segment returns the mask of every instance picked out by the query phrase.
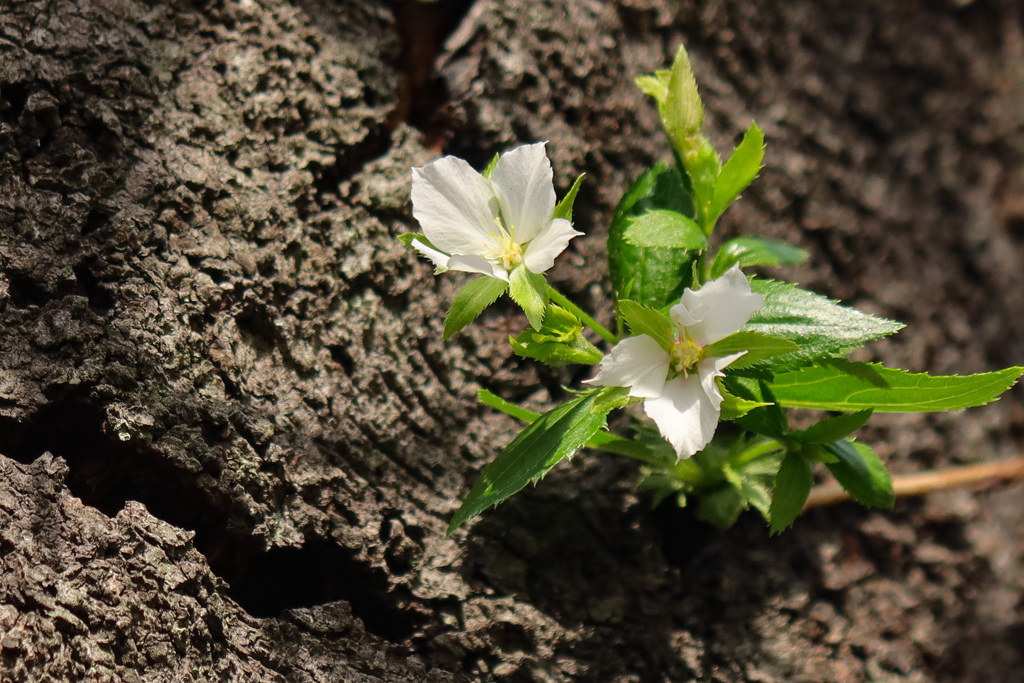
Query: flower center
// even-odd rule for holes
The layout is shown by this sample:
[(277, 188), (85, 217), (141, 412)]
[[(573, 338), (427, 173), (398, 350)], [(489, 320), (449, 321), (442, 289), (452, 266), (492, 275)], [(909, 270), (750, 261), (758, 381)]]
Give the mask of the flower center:
[(685, 376), (703, 357), (703, 349), (696, 344), (682, 329), (681, 331), (681, 339), (674, 343), (670, 355), (672, 370)]
[(500, 219), (496, 217), (494, 222), (499, 230), (489, 235), (498, 241), (499, 245), (497, 249), (491, 244), (484, 245), (486, 259), (496, 264), (500, 263), (506, 271), (510, 271), (517, 266), (522, 263), (522, 246), (514, 241), (515, 226), (511, 226), (509, 230), (506, 230)]

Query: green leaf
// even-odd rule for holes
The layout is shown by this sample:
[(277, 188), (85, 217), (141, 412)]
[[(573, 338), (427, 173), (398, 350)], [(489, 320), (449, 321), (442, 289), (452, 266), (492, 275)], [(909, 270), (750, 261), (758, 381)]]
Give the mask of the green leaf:
[(790, 453), (783, 460), (775, 480), (772, 500), (769, 511), (772, 535), (777, 534), (791, 526), (802, 510), (813, 484), (813, 477), (809, 464), (797, 454)]
[(724, 387), (732, 394), (746, 400), (765, 405), (752, 410), (734, 421), (742, 427), (752, 432), (778, 440), (784, 440), (789, 432), (789, 424), (787, 415), (776, 403), (774, 396), (764, 381), (754, 380), (733, 375), (727, 375), (722, 381)]
[(464, 502), (454, 516), (448, 528), (449, 535), (469, 520), (485, 510), (502, 502), (532, 482), (536, 482), (565, 457), (570, 457), (604, 426), (608, 413), (619, 405), (619, 400), (627, 395), (627, 391), (619, 388), (601, 388), (583, 393), (572, 400), (546, 413), (521, 431), (519, 435), (499, 453), (495, 460), (484, 468)]
[(799, 346), (792, 341), (757, 332), (741, 331), (711, 344), (704, 349), (705, 356), (714, 358), (727, 356), (742, 351), (748, 351), (742, 357), (730, 364), (729, 369), (739, 369), (762, 364), (769, 359), (799, 351)]
[(509, 339), (514, 351), (521, 356), (538, 360), (552, 366), (574, 363), (594, 366), (602, 360), (604, 354), (582, 336), (583, 326), (576, 317), (561, 307), (551, 304), (544, 318), (541, 330), (537, 331), (529, 328), (516, 337)]
[(668, 95), (669, 85), (671, 78), (671, 71), (667, 70), (658, 70), (654, 74), (640, 76), (634, 79), (635, 85), (645, 94), (654, 98), (659, 106), (659, 111), (663, 108)]
[(842, 354), (859, 347), (865, 343), (895, 333), (904, 326), (900, 323), (866, 314), (837, 304), (833, 301), (786, 283), (756, 279), (751, 281), (752, 290), (765, 296), (765, 304), (754, 313), (744, 330), (759, 332), (775, 337), (791, 340), (800, 346), (800, 351), (773, 359), (769, 366), (777, 372), (800, 367), (815, 359)]
[(664, 106), (660, 108), (663, 125), (676, 150), (682, 155), (692, 148), (693, 138), (699, 135), (704, 121), (704, 111), (688, 56), (682, 45), (677, 51), (668, 80), (668, 91), (664, 101)]
[(746, 503), (742, 491), (732, 486), (725, 486), (713, 492), (701, 496), (698, 508), (699, 516), (705, 521), (720, 529), (728, 529), (733, 525), (746, 507)]
[(541, 414), (534, 411), (527, 410), (500, 397), (486, 389), (482, 388), (478, 390), (478, 400), (485, 405), (496, 409), (517, 419), (530, 423), (539, 418)]
[(443, 338), (447, 339), (471, 323), (502, 294), (507, 290), (509, 284), (495, 278), (484, 276), (475, 279), (466, 284), (457, 294), (445, 319)]
[(841, 486), (857, 501), (867, 506), (886, 508), (894, 507), (895, 497), (891, 478), (884, 464), (871, 448), (861, 443), (844, 440), (826, 446), (831, 453), (837, 457), (838, 461), (826, 465)]
[(676, 340), (676, 326), (669, 318), (660, 312), (627, 299), (618, 302), (618, 311), (627, 324), (634, 335), (640, 335), (645, 334), (651, 336), (666, 352), (670, 352)]
[(751, 183), (761, 168), (765, 149), (763, 132), (755, 123), (751, 123), (742, 140), (722, 168), (715, 185), (708, 217), (709, 222), (714, 223), (725, 210)]
[(491, 175), (501, 155), (496, 152), (494, 156), (482, 173), (484, 178), (490, 178)]
[(650, 210), (665, 209), (692, 216), (695, 210), (680, 173), (664, 164), (658, 164), (641, 175), (626, 192), (616, 209), (609, 231), (608, 242), (609, 268), (615, 300), (631, 299), (656, 309), (678, 302), (685, 287), (691, 283), (692, 273), (691, 266), (693, 255), (684, 250), (676, 249), (636, 247), (624, 239), (625, 230), (632, 220)]
[(741, 491), (748, 505), (755, 508), (766, 521), (770, 521), (771, 491), (771, 486), (774, 481), (781, 463), (782, 457), (780, 453), (776, 451), (759, 457), (746, 463), (739, 471), (742, 486)]
[(586, 174), (582, 173), (577, 178), (567, 193), (555, 208), (553, 218), (562, 218), (572, 222), (573, 208), (576, 197), (580, 189), (583, 180)]
[(789, 433), (790, 438), (803, 444), (827, 445), (840, 440), (848, 436), (863, 427), (869, 419), (873, 411), (868, 409), (857, 412), (824, 419), (804, 430), (793, 431)]
[(716, 254), (710, 269), (710, 279), (717, 279), (737, 263), (742, 267), (768, 265), (766, 266), (795, 265), (804, 262), (809, 257), (808, 252), (799, 247), (763, 238), (749, 237), (739, 237), (728, 241), (720, 247)]
[(873, 409), (877, 412), (929, 412), (955, 410), (987, 404), (1013, 386), (1024, 371), (1024, 367), (1012, 367), (998, 371), (965, 376), (933, 376), (923, 373), (915, 374), (870, 363), (858, 363), (837, 359), (826, 359), (818, 364), (795, 371), (776, 375), (770, 386), (778, 404), (787, 407), (842, 411), (856, 411)]
[(547, 284), (543, 275), (530, 272), (524, 265), (519, 265), (513, 269), (510, 275), (509, 294), (513, 299), (523, 310), (531, 326), (536, 330), (541, 330), (547, 304)]
[(636, 247), (680, 249), (699, 251), (707, 247), (707, 238), (695, 221), (675, 211), (654, 209), (630, 220), (622, 236), (627, 242)]
[(715, 189), (721, 168), (721, 163), (718, 155), (711, 143), (701, 135), (700, 145), (680, 157), (690, 180), (700, 226), (705, 235), (710, 236), (714, 226), (711, 214), (712, 203)]

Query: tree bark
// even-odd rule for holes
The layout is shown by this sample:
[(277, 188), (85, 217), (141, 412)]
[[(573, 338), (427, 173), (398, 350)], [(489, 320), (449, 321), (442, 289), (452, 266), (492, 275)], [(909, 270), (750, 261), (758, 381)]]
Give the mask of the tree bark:
[[(560, 195), (580, 171), (589, 174), (577, 203), (576, 226), (585, 231), (552, 273), (558, 284), (604, 319), (603, 227), (626, 185), (664, 150), (655, 112), (632, 85), (633, 76), (665, 67), (680, 42), (689, 48), (716, 142), (724, 149), (755, 118), (769, 137), (768, 167), (722, 224), (722, 232), (786, 238), (813, 252), (809, 265), (769, 273), (908, 323), (909, 331), (868, 351), (889, 363), (937, 373), (980, 371), (1024, 359), (1024, 272), (1019, 268), (1024, 220), (1024, 43), (1016, 2), (671, 2), (667, 0), (487, 0), (389, 4), (351, 0), (8, 1), (0, 14), (0, 632), (1, 680), (576, 681), (1016, 681), (1023, 663), (1024, 536), (1021, 485), (983, 494), (947, 493), (882, 512), (843, 507), (812, 512), (778, 539), (751, 517), (727, 533), (706, 530), (686, 512), (649, 508), (632, 490), (633, 467), (587, 452), (449, 539), (444, 527), (479, 470), (515, 434), (516, 424), (475, 404), (476, 387), (544, 407), (583, 373), (540, 371), (512, 356), (505, 339), (524, 320), (503, 304), (449, 343), (440, 341), (444, 311), (461, 279), (435, 276), (394, 238), (417, 229), (408, 204), (409, 170), (445, 151), (483, 165), (496, 152), (521, 142), (548, 140)], [(1024, 421), (1018, 391), (999, 404), (959, 415), (876, 419), (866, 435), (897, 471), (996, 458), (1016, 450)]]

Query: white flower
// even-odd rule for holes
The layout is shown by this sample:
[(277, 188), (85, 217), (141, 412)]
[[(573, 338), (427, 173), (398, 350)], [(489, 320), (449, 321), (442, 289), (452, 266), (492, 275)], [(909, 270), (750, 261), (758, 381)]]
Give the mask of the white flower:
[(678, 338), (668, 352), (654, 338), (645, 334), (626, 339), (616, 345), (602, 361), (597, 375), (589, 383), (606, 386), (630, 387), (630, 396), (644, 398), (644, 412), (654, 421), (663, 437), (673, 446), (679, 459), (688, 458), (704, 448), (713, 437), (719, 418), (723, 399), (715, 380), (723, 375), (722, 370), (746, 352), (720, 357), (704, 357), (705, 347), (738, 331), (764, 302), (761, 295), (752, 293), (748, 282), (737, 265), (723, 276), (706, 284), (696, 292), (686, 288), (679, 304), (670, 308), (670, 316), (678, 329)]
[(544, 151), (544, 142), (519, 147), (500, 156), (489, 179), (478, 173), (464, 160), (449, 156), (413, 170), (412, 200), (414, 217), (420, 222), (425, 236), (435, 249), (414, 238), (412, 246), (435, 264), (438, 272), (453, 270), (485, 274), (507, 282), (511, 271), (522, 263), (531, 273), (543, 273), (552, 267), (555, 257), (563, 251), (573, 237), (582, 234), (574, 230), (568, 220), (553, 217), (555, 202), (551, 165)]

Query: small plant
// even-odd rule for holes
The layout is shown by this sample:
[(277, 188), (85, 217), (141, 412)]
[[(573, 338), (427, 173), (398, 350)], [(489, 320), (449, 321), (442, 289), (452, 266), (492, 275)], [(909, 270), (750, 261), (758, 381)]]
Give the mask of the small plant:
[[(542, 477), (559, 462), (584, 447), (639, 460), (642, 488), (658, 503), (672, 496), (680, 506), (695, 505), (701, 518), (721, 528), (731, 526), (744, 509), (756, 508), (776, 534), (791, 525), (803, 508), (813, 485), (812, 465), (822, 463), (851, 497), (867, 506), (892, 507), (895, 498), (892, 480), (875, 451), (852, 437), (875, 412), (954, 411), (991, 402), (1015, 383), (1024, 367), (966, 376), (931, 376), (846, 359), (848, 353), (866, 343), (897, 332), (903, 325), (852, 309), (788, 283), (747, 277), (741, 267), (797, 265), (809, 256), (801, 248), (757, 237), (736, 237), (712, 251), (708, 244), (720, 216), (760, 172), (765, 148), (763, 133), (753, 122), (725, 164), (703, 132), (703, 107), (685, 50), (680, 48), (671, 69), (636, 79), (638, 88), (655, 99), (675, 164), (648, 168), (625, 193), (610, 224), (607, 249), (618, 330), (606, 329), (547, 283), (544, 274), (578, 232), (571, 227), (573, 206), (582, 175), (557, 205), (550, 163), (541, 144), (523, 146), (499, 156), (480, 174), (459, 158), (446, 157), (413, 171), (412, 206), (424, 234), (402, 235), (403, 242), (434, 263), (437, 274), (450, 270), (480, 274), (459, 291), (444, 322), (445, 339), (461, 330), (506, 292), (525, 313), (529, 326), (509, 340), (516, 354), (550, 365), (597, 365), (596, 373), (565, 402), (543, 414), (532, 413), (482, 389), (480, 401), (528, 423), (485, 469), (451, 522), (448, 533)], [(806, 429), (793, 430), (786, 411), (797, 407), (831, 413)], [(609, 413), (638, 404), (626, 434), (613, 434), (606, 429)], [(607, 355), (586, 337), (586, 327), (608, 345)]]

